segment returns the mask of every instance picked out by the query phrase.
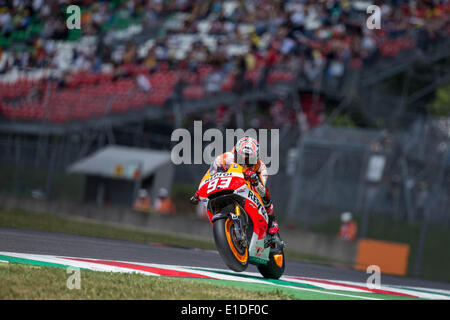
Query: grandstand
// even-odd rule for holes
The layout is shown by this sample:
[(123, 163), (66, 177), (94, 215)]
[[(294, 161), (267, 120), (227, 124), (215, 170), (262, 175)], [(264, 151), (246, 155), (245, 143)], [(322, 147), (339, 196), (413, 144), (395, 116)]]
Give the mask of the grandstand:
[[(58, 32), (64, 29), (64, 8), (70, 1), (60, 1), (58, 5), (42, 4), (38, 1), (21, 1), (9, 11), (5, 6), (3, 33), (0, 43), (2, 47), (1, 110), (6, 119), (21, 121), (45, 121), (58, 124), (79, 121), (153, 107), (162, 107), (173, 94), (178, 81), (183, 80), (181, 98), (188, 100), (200, 99), (215, 92), (231, 92), (237, 87), (236, 80), (243, 81), (251, 88), (262, 81), (267, 85), (298, 80), (299, 75), (308, 82), (318, 81), (320, 73), (331, 86), (345, 75), (361, 69), (371, 75), (391, 69), (386, 63), (377, 69), (371, 67), (382, 58), (393, 59), (403, 52), (418, 46), (426, 48), (448, 37), (448, 19), (445, 14), (448, 4), (443, 3), (435, 6), (432, 19), (428, 18), (427, 1), (412, 14), (406, 1), (397, 7), (383, 6), (390, 21), (384, 24), (390, 28), (368, 33), (358, 30), (366, 17), (362, 1), (352, 1), (349, 8), (339, 1), (329, 1), (319, 6), (307, 1), (296, 2), (246, 1), (241, 7), (237, 1), (225, 1), (222, 6), (211, 1), (182, 1), (178, 5), (168, 1), (118, 1), (104, 2), (82, 1), (83, 29)], [(159, 20), (159, 37), (146, 39), (147, 20)], [(365, 85), (382, 80), (383, 74), (361, 80)], [(9, 21), (5, 16), (22, 18), (22, 24)], [(245, 57), (244, 70), (238, 70), (240, 56)], [(257, 18), (268, 18), (254, 26), (249, 23)], [(263, 4), (263, 10), (255, 10), (259, 3)], [(419, 26), (428, 21), (427, 30)], [(398, 20), (402, 22), (401, 26), (392, 25)], [(416, 20), (405, 25), (407, 18)], [(149, 29), (157, 28), (154, 22)], [(136, 38), (144, 40), (136, 44)], [(363, 66), (369, 66), (367, 72)]]

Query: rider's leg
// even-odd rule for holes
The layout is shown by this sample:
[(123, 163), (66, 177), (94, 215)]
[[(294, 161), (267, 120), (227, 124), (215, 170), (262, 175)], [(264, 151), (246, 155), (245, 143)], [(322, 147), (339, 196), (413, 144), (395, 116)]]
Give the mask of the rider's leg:
[(279, 229), (278, 223), (276, 222), (274, 214), (273, 205), (271, 200), (271, 196), (269, 188), (266, 185), (264, 197), (262, 197), (263, 203), (269, 218), (268, 229), (268, 233), (272, 235), (278, 233)]

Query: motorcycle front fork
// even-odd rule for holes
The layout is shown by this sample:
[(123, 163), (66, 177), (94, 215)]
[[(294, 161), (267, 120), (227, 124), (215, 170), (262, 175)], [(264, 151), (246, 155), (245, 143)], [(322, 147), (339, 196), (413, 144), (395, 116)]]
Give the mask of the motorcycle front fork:
[(236, 237), (243, 247), (247, 247), (248, 245), (248, 243), (246, 235), (245, 230), (243, 230), (243, 225), (240, 216), (231, 213), (231, 217), (233, 221), (233, 225)]

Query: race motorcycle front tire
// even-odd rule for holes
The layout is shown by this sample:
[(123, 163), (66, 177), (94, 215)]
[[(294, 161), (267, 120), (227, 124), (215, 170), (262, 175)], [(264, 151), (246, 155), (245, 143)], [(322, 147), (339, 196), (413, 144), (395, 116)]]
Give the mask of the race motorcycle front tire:
[(233, 220), (229, 217), (221, 219), (215, 221), (213, 227), (213, 232), (216, 245), (218, 251), (221, 257), (227, 266), (232, 270), (237, 272), (241, 272), (245, 270), (248, 266), (249, 255), (247, 247), (241, 247), (236, 240), (234, 228), (234, 224)]

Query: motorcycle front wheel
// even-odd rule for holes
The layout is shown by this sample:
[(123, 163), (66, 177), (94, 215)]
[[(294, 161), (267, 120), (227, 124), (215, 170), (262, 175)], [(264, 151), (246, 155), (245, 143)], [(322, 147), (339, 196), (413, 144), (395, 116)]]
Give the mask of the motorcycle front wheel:
[(248, 247), (243, 247), (239, 242), (236, 237), (233, 220), (229, 217), (224, 219), (220, 219), (214, 222), (213, 228), (213, 232), (216, 245), (218, 251), (221, 257), (227, 266), (232, 270), (238, 272), (242, 272), (247, 268), (249, 255), (248, 252)]

